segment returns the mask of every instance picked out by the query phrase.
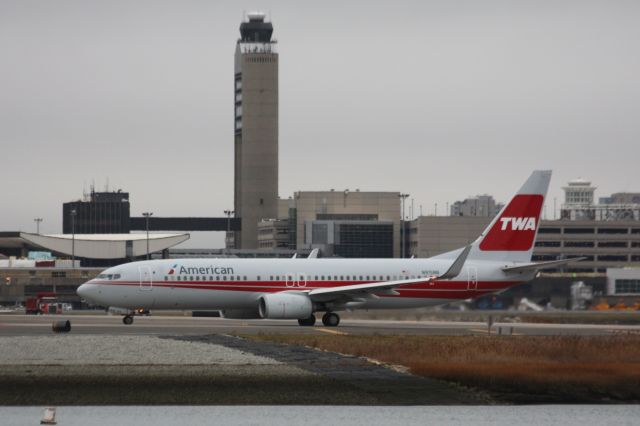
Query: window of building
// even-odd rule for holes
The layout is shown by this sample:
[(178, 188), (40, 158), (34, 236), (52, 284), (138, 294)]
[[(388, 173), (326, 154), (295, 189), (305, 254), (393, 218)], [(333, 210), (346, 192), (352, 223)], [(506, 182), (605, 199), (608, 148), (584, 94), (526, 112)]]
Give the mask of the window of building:
[(640, 279), (616, 279), (615, 282), (615, 293), (640, 293)]
[(636, 262), (640, 261), (640, 255), (631, 255), (631, 260), (632, 262)]
[(599, 255), (598, 257), (598, 261), (609, 261), (622, 262), (626, 262), (628, 259), (626, 255)]
[(561, 232), (561, 228), (552, 227), (554, 228), (546, 227), (540, 227), (539, 231), (537, 231), (541, 234), (560, 234)]
[(631, 243), (631, 247), (640, 247), (640, 241), (634, 241), (632, 242)]
[(595, 233), (595, 229), (593, 228), (577, 228), (565, 227), (564, 229), (564, 233), (567, 234), (591, 234)]
[(532, 257), (532, 261), (544, 261), (557, 260), (557, 255), (545, 254), (534, 254)]
[(632, 234), (640, 234), (640, 228), (632, 228), (631, 231)]
[(598, 234), (627, 234), (628, 232), (628, 228), (598, 228)]
[(52, 275), (50, 275), (54, 278), (62, 278), (66, 277), (66, 271), (52, 271)]
[(627, 246), (627, 242), (625, 241), (599, 241), (598, 243), (598, 247), (605, 248), (614, 248), (612, 247), (621, 248), (626, 248)]
[(565, 241), (564, 243), (564, 247), (594, 247), (595, 245), (596, 244), (592, 241)]
[(561, 242), (559, 241), (536, 241), (535, 246), (538, 247), (559, 247), (561, 246)]

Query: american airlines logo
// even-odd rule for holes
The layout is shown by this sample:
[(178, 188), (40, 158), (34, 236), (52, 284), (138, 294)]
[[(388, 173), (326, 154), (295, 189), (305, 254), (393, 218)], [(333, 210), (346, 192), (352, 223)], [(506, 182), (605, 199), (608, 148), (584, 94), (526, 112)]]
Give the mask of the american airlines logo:
[(515, 231), (524, 231), (528, 230), (535, 231), (536, 227), (536, 219), (533, 217), (500, 217), (501, 225), (501, 230), (504, 231), (508, 230)]

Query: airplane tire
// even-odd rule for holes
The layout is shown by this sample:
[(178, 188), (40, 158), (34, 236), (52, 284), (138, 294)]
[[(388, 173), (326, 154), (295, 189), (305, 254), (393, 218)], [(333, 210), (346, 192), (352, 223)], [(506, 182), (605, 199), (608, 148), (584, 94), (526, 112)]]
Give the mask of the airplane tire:
[(132, 324), (134, 320), (133, 316), (127, 315), (125, 316), (124, 316), (122, 320), (125, 325), (130, 325)]
[(298, 322), (300, 326), (314, 326), (316, 321), (316, 317), (313, 315), (312, 315), (308, 318), (302, 319), (298, 319)]
[(323, 324), (328, 327), (335, 327), (339, 325), (340, 321), (340, 317), (336, 314), (332, 312), (327, 312), (327, 313), (323, 315), (322, 320)]

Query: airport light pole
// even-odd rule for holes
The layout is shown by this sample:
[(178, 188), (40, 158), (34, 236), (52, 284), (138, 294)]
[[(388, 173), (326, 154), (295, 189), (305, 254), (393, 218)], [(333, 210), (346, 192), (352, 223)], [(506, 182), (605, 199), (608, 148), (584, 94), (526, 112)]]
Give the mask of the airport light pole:
[(401, 257), (405, 259), (405, 238), (406, 238), (404, 226), (405, 212), (405, 201), (408, 196), (409, 198), (409, 194), (402, 194), (402, 193), (398, 195), (401, 199), (402, 207), (401, 229)]
[(34, 222), (36, 223), (37, 230), (37, 234), (40, 234), (39, 229), (40, 223), (44, 220), (41, 218), (34, 218)]
[(151, 212), (144, 212), (141, 214), (145, 217), (146, 227), (146, 259), (148, 260), (150, 259), (149, 244), (149, 218), (154, 214)]
[(77, 213), (75, 209), (70, 212), (72, 223), (72, 268), (75, 268), (75, 220)]

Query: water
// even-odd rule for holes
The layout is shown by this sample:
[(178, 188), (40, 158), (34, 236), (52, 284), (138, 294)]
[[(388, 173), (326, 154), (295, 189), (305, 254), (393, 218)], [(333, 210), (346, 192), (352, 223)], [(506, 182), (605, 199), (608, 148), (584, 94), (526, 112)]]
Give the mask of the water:
[[(315, 425), (324, 426), (328, 424), (369, 426), (374, 425), (396, 426), (417, 425), (509, 425), (532, 424), (536, 426), (555, 425), (586, 425), (593, 424), (638, 425), (640, 421), (640, 405), (542, 405), (536, 406), (406, 406), (381, 407), (359, 406), (81, 406), (67, 406), (57, 407), (56, 423), (61, 426), (96, 426), (119, 425), (154, 426), (184, 424), (195, 425), (210, 425), (214, 424), (233, 425), (279, 426), (293, 424)], [(0, 425), (5, 426), (39, 425), (45, 407), (0, 407)]]

